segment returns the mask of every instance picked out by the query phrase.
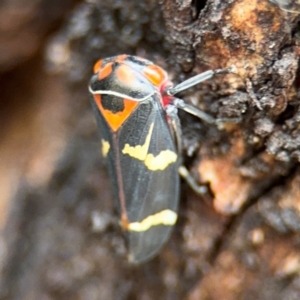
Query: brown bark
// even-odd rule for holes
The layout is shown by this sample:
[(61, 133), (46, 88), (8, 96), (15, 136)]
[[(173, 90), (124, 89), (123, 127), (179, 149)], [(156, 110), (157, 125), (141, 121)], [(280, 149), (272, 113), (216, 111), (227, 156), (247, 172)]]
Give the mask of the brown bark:
[[(7, 65), (0, 58), (2, 98), (0, 158), (1, 197), (0, 218), (2, 233), (0, 244), (0, 299), (225, 299), (300, 299), (300, 198), (299, 53), (299, 14), (288, 12), (282, 1), (252, 0), (216, 1), (164, 0), (160, 6), (156, 1), (139, 2), (132, 1), (102, 1), (81, 4), (67, 17), (66, 24), (44, 45), (48, 71), (64, 71), (67, 76), (68, 84), (59, 76), (47, 72), (36, 49), (43, 48), (44, 34), (37, 45), (22, 49), (0, 46), (7, 58)], [(99, 58), (123, 53), (141, 55), (156, 62), (169, 71), (177, 82), (205, 70), (235, 66), (235, 74), (218, 76), (183, 93), (182, 98), (216, 117), (242, 119), (238, 124), (228, 123), (221, 128), (203, 123), (195, 118), (181, 113), (185, 156), (194, 177), (208, 186), (210, 192), (199, 197), (183, 184), (179, 221), (169, 242), (155, 259), (138, 267), (126, 263), (124, 243), (113, 204), (110, 185), (104, 163), (99, 154), (99, 138), (88, 99), (87, 86), (93, 63)], [(21, 61), (28, 54), (29, 63), (12, 65), (16, 54)], [(8, 38), (12, 29), (8, 29), (3, 36)], [(5, 73), (12, 66), (16, 68), (9, 73)]]

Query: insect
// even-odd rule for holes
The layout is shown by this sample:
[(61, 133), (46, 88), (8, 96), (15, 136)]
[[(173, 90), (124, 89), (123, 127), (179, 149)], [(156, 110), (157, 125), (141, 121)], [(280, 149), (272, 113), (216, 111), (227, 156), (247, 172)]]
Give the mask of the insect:
[(97, 61), (94, 67), (94, 74), (90, 81), (89, 88), (93, 106), (101, 136), (102, 154), (107, 160), (109, 173), (112, 183), (114, 197), (120, 216), (120, 224), (125, 233), (130, 261), (137, 264), (146, 261), (156, 255), (169, 238), (172, 228), (176, 222), (179, 196), (179, 173), (185, 178), (191, 186), (197, 189), (196, 183), (188, 172), (185, 167), (181, 166), (181, 134), (180, 121), (177, 115), (177, 108), (182, 109), (210, 123), (216, 123), (217, 120), (174, 96), (179, 92), (212, 77), (216, 74), (231, 72), (222, 70), (208, 71), (193, 77), (176, 86), (169, 80), (168, 75), (162, 68), (143, 58), (127, 55), (120, 55)]

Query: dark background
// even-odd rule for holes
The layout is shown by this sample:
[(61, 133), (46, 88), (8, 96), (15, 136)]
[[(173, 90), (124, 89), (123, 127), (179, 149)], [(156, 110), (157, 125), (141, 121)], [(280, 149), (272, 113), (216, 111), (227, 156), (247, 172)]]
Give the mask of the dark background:
[[(36, 299), (40, 300), (65, 299), (219, 299), (226, 300), (247, 299), (300, 299), (300, 138), (299, 77), (300, 29), (297, 1), (238, 0), (230, 1), (165, 0), (87, 1), (5, 0), (0, 2), (0, 224), (2, 231), (0, 239), (0, 299)], [(182, 98), (216, 117), (240, 117), (241, 123), (227, 124), (222, 129), (207, 125), (192, 117), (181, 113), (186, 164), (196, 179), (208, 185), (209, 193), (200, 197), (196, 195), (183, 183), (179, 221), (170, 240), (158, 256), (151, 261), (140, 266), (132, 266), (125, 259), (126, 251), (113, 204), (110, 184), (104, 162), (101, 157), (96, 125), (89, 103), (87, 87), (93, 64), (97, 59), (122, 53), (133, 54), (148, 58), (166, 69), (177, 83), (204, 70), (236, 66), (236, 74), (221, 75), (183, 93)]]

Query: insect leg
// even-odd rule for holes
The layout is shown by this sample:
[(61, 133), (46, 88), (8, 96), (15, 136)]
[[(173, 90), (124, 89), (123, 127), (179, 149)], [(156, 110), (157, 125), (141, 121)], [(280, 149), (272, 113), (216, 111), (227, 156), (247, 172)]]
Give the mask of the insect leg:
[[(235, 72), (235, 67), (233, 66), (226, 69), (222, 69), (210, 70), (197, 75), (190, 78), (175, 86), (168, 89), (166, 93), (172, 96), (178, 93), (213, 77), (219, 74), (229, 74)], [(240, 118), (215, 118), (191, 105), (187, 104), (182, 100), (174, 97), (173, 105), (193, 115), (210, 124), (221, 125), (224, 123), (235, 123), (240, 121)]]
[[(181, 109), (193, 115), (210, 124), (219, 125), (219, 126), (225, 123), (233, 122), (235, 123), (240, 121), (240, 118), (215, 118), (208, 114), (202, 111), (197, 108), (186, 103), (182, 100), (174, 97), (171, 105), (167, 106), (166, 112), (170, 119), (176, 138), (177, 146), (179, 157), (181, 157), (182, 149), (181, 127), (177, 112), (177, 108)], [(202, 73), (190, 78), (176, 86), (172, 87), (167, 90), (167, 94), (173, 96), (178, 93), (195, 85), (211, 78), (218, 74), (225, 74), (234, 73), (234, 67), (230, 67), (232, 68), (224, 69), (210, 70)], [(185, 166), (181, 165), (181, 160), (180, 162), (180, 166), (178, 170), (179, 173), (185, 180), (194, 192), (198, 194), (202, 194), (207, 192), (207, 185), (199, 185), (190, 173)]]
[(242, 119), (240, 118), (215, 118), (208, 114), (202, 111), (195, 107), (184, 102), (182, 99), (174, 98), (173, 103), (173, 105), (180, 109), (181, 109), (195, 116), (209, 124), (220, 125), (224, 123), (237, 123)]
[[(175, 136), (177, 149), (178, 155), (181, 160), (182, 154), (182, 133), (180, 120), (178, 116), (178, 111), (177, 107), (171, 104), (167, 106), (165, 111), (171, 122), (171, 125)], [(182, 163), (180, 160), (180, 164)]]
[(173, 96), (180, 92), (189, 88), (193, 86), (209, 79), (213, 77), (218, 74), (227, 74), (234, 73), (235, 69), (234, 65), (232, 67), (225, 69), (223, 69), (209, 70), (199, 74), (192, 77), (173, 87), (170, 87), (167, 91), (168, 94)]
[(180, 175), (187, 183), (193, 191), (197, 194), (205, 194), (207, 191), (207, 187), (208, 186), (197, 183), (186, 167), (182, 165), (182, 137), (181, 139), (182, 134), (180, 120), (178, 116), (178, 114), (177, 107), (173, 105), (168, 105), (166, 108), (166, 112), (169, 117), (171, 121), (171, 124), (175, 135), (176, 141), (180, 167), (179, 167), (178, 171)]
[(181, 165), (178, 170), (179, 173), (182, 178), (184, 178), (184, 179), (192, 190), (197, 194), (203, 194), (207, 193), (208, 189), (206, 185), (198, 183), (187, 169), (185, 166)]

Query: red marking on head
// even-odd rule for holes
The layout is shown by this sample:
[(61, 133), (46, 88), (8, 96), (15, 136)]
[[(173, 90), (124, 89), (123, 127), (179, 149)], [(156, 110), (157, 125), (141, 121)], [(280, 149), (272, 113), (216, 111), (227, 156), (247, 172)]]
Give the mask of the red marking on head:
[(104, 109), (101, 100), (101, 95), (95, 93), (94, 98), (97, 105), (97, 106), (111, 128), (115, 133), (128, 118), (134, 110), (138, 103), (139, 102), (127, 99), (123, 99), (124, 107), (123, 111), (122, 111), (115, 113), (111, 112), (110, 110)]
[(108, 63), (100, 70), (98, 75), (98, 79), (101, 80), (109, 76), (112, 72), (112, 63), (110, 63), (112, 62)]
[(94, 65), (93, 69), (94, 73), (97, 73), (99, 71), (103, 61), (103, 59), (101, 59), (97, 61)]
[(116, 70), (116, 75), (119, 81), (120, 80), (123, 84), (128, 85), (132, 85), (136, 80), (136, 75), (132, 71), (131, 67), (130, 67), (126, 65), (122, 64)]
[(173, 85), (171, 81), (167, 80), (162, 84), (160, 88), (160, 92), (162, 97), (162, 104), (164, 107), (172, 103), (174, 96), (170, 95), (167, 93), (167, 89)]
[(161, 86), (167, 79), (167, 73), (161, 68), (156, 65), (149, 65), (143, 69), (143, 73), (148, 80), (153, 84), (156, 86)]

